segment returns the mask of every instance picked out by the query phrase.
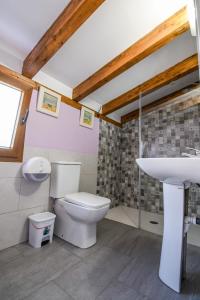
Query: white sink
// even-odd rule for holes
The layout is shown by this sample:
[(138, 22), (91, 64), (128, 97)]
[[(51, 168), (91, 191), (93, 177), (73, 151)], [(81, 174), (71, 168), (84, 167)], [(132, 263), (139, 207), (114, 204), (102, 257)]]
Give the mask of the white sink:
[(200, 183), (200, 157), (190, 158), (182, 157), (180, 158), (142, 158), (136, 159), (137, 163), (142, 170), (150, 176), (163, 182), (169, 179), (171, 180), (171, 183), (173, 183), (173, 179), (176, 183), (176, 180), (180, 182), (185, 182)]
[[(193, 157), (191, 158), (141, 158), (136, 160), (137, 163), (142, 170), (149, 175), (162, 182), (163, 182), (163, 192), (164, 214), (164, 222), (163, 239), (161, 256), (159, 274), (160, 279), (167, 285), (178, 293), (181, 291), (181, 285), (186, 264), (185, 265), (186, 252), (187, 234), (187, 225), (185, 225), (185, 218), (187, 211), (185, 197), (185, 190), (189, 188), (190, 183), (200, 183), (200, 157)], [(151, 197), (150, 192), (147, 197)]]

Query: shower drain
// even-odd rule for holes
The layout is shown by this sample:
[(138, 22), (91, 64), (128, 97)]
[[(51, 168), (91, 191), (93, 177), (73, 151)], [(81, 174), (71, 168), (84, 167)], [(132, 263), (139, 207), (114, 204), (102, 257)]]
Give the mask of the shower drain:
[(156, 225), (160, 224), (156, 221), (151, 220), (149, 223)]

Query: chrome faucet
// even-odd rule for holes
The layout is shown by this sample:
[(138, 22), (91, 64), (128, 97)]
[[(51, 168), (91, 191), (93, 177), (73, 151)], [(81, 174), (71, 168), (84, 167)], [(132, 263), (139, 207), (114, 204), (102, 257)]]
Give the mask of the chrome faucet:
[(195, 156), (200, 157), (200, 150), (193, 148), (189, 147), (185, 147), (187, 148), (185, 149), (192, 150), (196, 153), (194, 155), (187, 153), (181, 153), (182, 156), (189, 157), (197, 157)]

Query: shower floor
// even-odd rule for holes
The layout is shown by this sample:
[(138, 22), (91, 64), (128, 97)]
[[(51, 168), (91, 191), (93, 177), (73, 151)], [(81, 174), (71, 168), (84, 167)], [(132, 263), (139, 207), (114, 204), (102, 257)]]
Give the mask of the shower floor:
[[(111, 220), (137, 228), (139, 227), (139, 210), (134, 208), (123, 206), (116, 206), (118, 207), (111, 208), (108, 212), (106, 216), (107, 219)], [(147, 231), (160, 235), (162, 235), (163, 231), (163, 215), (155, 213), (148, 212), (143, 210), (141, 210), (140, 224), (140, 228)], [(188, 234), (188, 243), (196, 246), (200, 247), (200, 226), (196, 225), (191, 225)], [(151, 222), (153, 221), (157, 223), (158, 224), (152, 224)]]
[(118, 207), (111, 208), (108, 212), (106, 216), (106, 218), (114, 221), (117, 221), (124, 224), (135, 227), (137, 228), (139, 223), (139, 210), (132, 208), (124, 206), (116, 206)]

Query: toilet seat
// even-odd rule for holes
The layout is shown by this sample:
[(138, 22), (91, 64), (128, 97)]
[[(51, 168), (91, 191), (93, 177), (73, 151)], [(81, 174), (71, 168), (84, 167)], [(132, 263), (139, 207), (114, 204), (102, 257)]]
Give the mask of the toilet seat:
[(97, 209), (109, 206), (110, 204), (110, 199), (103, 197), (98, 196), (93, 194), (83, 192), (79, 192), (77, 193), (67, 194), (64, 199), (65, 202), (72, 203), (72, 204), (86, 208), (90, 208)]

